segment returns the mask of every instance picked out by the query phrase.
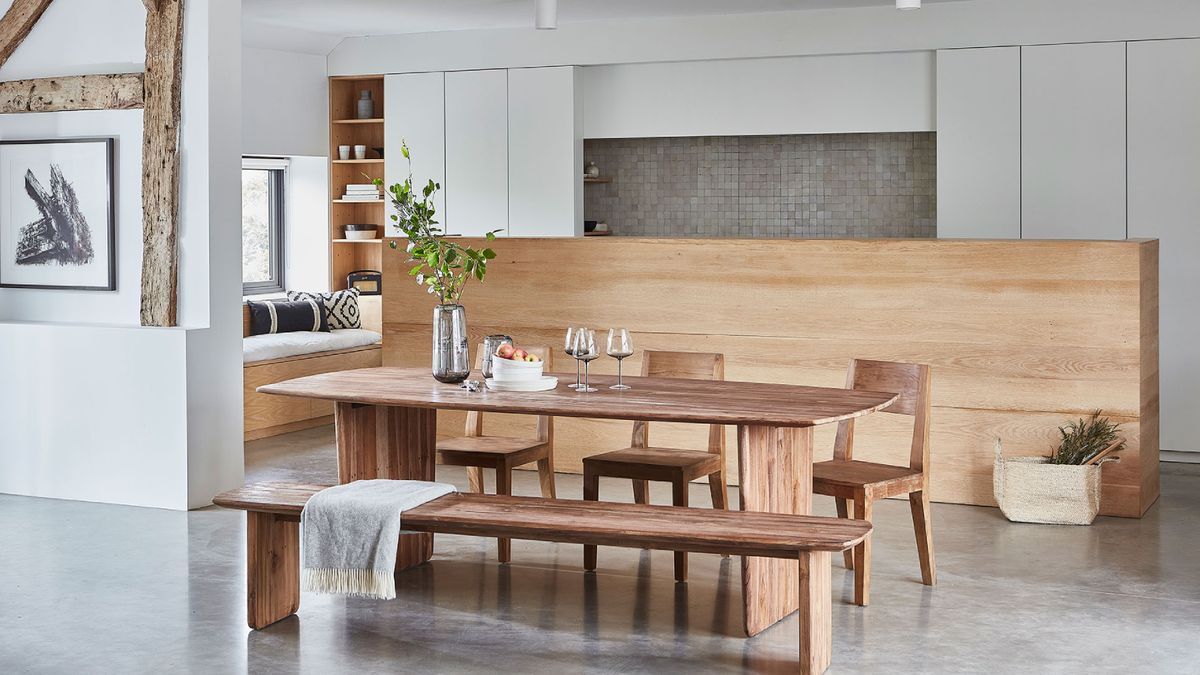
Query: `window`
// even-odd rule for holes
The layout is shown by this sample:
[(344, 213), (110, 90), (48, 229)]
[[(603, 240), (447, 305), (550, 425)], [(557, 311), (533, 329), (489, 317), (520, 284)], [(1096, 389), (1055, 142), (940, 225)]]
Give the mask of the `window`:
[(285, 173), (287, 166), (286, 160), (258, 158), (244, 158), (242, 173), (242, 274), (244, 295), (276, 293), (284, 291), (284, 255), (283, 250)]

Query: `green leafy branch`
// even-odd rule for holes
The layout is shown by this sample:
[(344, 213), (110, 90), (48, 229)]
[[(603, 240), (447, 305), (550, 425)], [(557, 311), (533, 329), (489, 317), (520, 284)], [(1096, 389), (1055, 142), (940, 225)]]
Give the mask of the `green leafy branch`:
[[(1061, 441), (1059, 446), (1050, 458), (1050, 464), (1080, 465), (1086, 462), (1113, 443), (1118, 439), (1119, 424), (1111, 422), (1108, 418), (1100, 418), (1101, 410), (1095, 410), (1089, 418), (1069, 423), (1059, 429)], [(1116, 449), (1123, 449), (1124, 444), (1123, 440)]]
[[(480, 250), (446, 239), (445, 234), (434, 218), (436, 210), (433, 199), (442, 186), (430, 179), (417, 193), (414, 189), (410, 151), (406, 143), (402, 142), (401, 153), (408, 163), (408, 176), (403, 183), (396, 183), (386, 189), (395, 212), (390, 218), (409, 240), (405, 250), (409, 257), (410, 275), (431, 294), (437, 295), (440, 304), (457, 304), (468, 280), (472, 278), (484, 282), (488, 262), (497, 256), (491, 247)], [(485, 233), (487, 241), (493, 241), (501, 228)], [(383, 179), (374, 179), (373, 184), (384, 187)], [(398, 249), (397, 241), (389, 241), (391, 249)]]

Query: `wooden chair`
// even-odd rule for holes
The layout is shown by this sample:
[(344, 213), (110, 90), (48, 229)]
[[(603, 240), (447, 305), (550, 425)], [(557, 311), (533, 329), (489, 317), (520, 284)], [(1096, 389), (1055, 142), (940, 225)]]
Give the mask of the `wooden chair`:
[[(537, 461), (542, 497), (555, 498), (553, 455), (553, 416), (543, 415), (537, 416), (536, 437), (530, 438), (484, 436), (482, 413), (470, 410), (466, 416), (465, 436), (438, 441), (436, 447), (440, 462), (445, 465), (467, 467), (470, 492), (485, 493), (483, 468), (495, 469), (497, 495), (511, 495), (513, 468)], [(503, 563), (509, 562), (511, 555), (511, 539), (499, 538), (498, 543), (498, 560)], [(546, 371), (550, 372), (552, 350), (548, 347), (540, 346), (525, 349), (543, 359)], [(475, 366), (477, 370), (482, 367), (483, 348), (480, 344)]]
[[(688, 506), (688, 483), (708, 475), (713, 507), (717, 509), (727, 509), (725, 446), (723, 425), (710, 425), (707, 450), (703, 451), (656, 447), (649, 446), (648, 422), (634, 422), (631, 447), (584, 458), (584, 500), (597, 501), (600, 476), (632, 479), (635, 503), (648, 504), (648, 480), (671, 482), (673, 489), (673, 505)], [(655, 351), (645, 351), (642, 364), (641, 376), (650, 377), (724, 380), (724, 358), (722, 354)], [(675, 552), (674, 566), (676, 582), (687, 581), (687, 552)], [(591, 571), (596, 569), (597, 546), (585, 544), (585, 569)]]
[[(855, 519), (870, 521), (872, 517), (872, 501), (907, 494), (910, 502), (923, 583), (930, 586), (935, 585), (935, 567), (931, 527), (929, 494), (930, 370), (927, 365), (854, 359), (850, 362), (846, 388), (898, 393), (897, 401), (881, 412), (913, 416), (914, 422), (909, 464), (905, 467), (856, 460), (852, 458), (855, 421), (851, 419), (838, 423), (833, 460), (814, 464), (813, 493), (835, 497), (838, 517), (848, 518), (847, 500), (853, 501)], [(870, 536), (852, 550), (844, 551), (846, 567), (855, 571), (855, 604), (866, 606), (869, 600), (871, 541)]]

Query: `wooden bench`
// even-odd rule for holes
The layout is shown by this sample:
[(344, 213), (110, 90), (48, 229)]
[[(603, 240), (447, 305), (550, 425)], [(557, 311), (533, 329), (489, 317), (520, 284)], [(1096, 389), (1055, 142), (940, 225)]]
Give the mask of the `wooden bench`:
[[(853, 548), (869, 534), (872, 525), (863, 521), (822, 517), (678, 507), (458, 493), (447, 495), (404, 513), (403, 528), (411, 531), (694, 552), (792, 559), (799, 560), (800, 629), (799, 637), (800, 671), (806, 673), (822, 673), (831, 660), (831, 553)], [(258, 630), (295, 613), (299, 606), (299, 517), (309, 497), (328, 486), (285, 483), (257, 483), (218, 495), (213, 502), (219, 506), (247, 511), (248, 563), (248, 624)]]

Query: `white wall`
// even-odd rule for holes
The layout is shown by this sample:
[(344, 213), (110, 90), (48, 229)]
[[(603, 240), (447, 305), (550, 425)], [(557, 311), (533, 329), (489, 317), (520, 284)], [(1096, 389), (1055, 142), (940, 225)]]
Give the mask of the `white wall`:
[[(0, 135), (119, 135), (118, 290), (92, 293), (6, 289), (0, 297), (0, 428), (7, 430), (0, 446), (0, 492), (180, 509), (208, 504), (213, 494), (241, 482), (240, 231), (238, 164), (240, 138), (239, 84), (230, 95), (228, 73), (238, 73), (240, 57), (240, 0), (213, 0), (186, 6), (181, 152), (179, 329), (138, 328), (140, 293), (140, 112), (87, 113), (79, 112), (0, 116)], [(141, 2), (98, 3), (87, 0), (56, 0), (0, 73), (0, 79), (141, 70), (145, 10)]]
[(584, 96), (584, 137), (597, 138), (913, 131), (932, 131), (935, 127), (935, 64), (932, 52), (903, 52), (899, 53), (592, 66), (582, 69)]
[(329, 55), (329, 75), (387, 73), (556, 65), (587, 65), (876, 52), (933, 50), (946, 48), (1200, 36), (1200, 3), (1193, 0), (1054, 0), (973, 0), (928, 4), (918, 12), (900, 12), (889, 6), (849, 9), (566, 24), (553, 31), (536, 31), (524, 28), (362, 37), (344, 39)]
[(249, 155), (290, 156), (300, 155), (328, 156), (328, 87), (326, 77), (326, 58), (319, 55), (245, 47), (243, 51), (242, 76), (242, 153)]
[(329, 250), (328, 213), (329, 197), (328, 158), (323, 156), (315, 157), (292, 156), (288, 170), (288, 183), (285, 189), (286, 199), (285, 232), (285, 283), (289, 290), (329, 291)]

